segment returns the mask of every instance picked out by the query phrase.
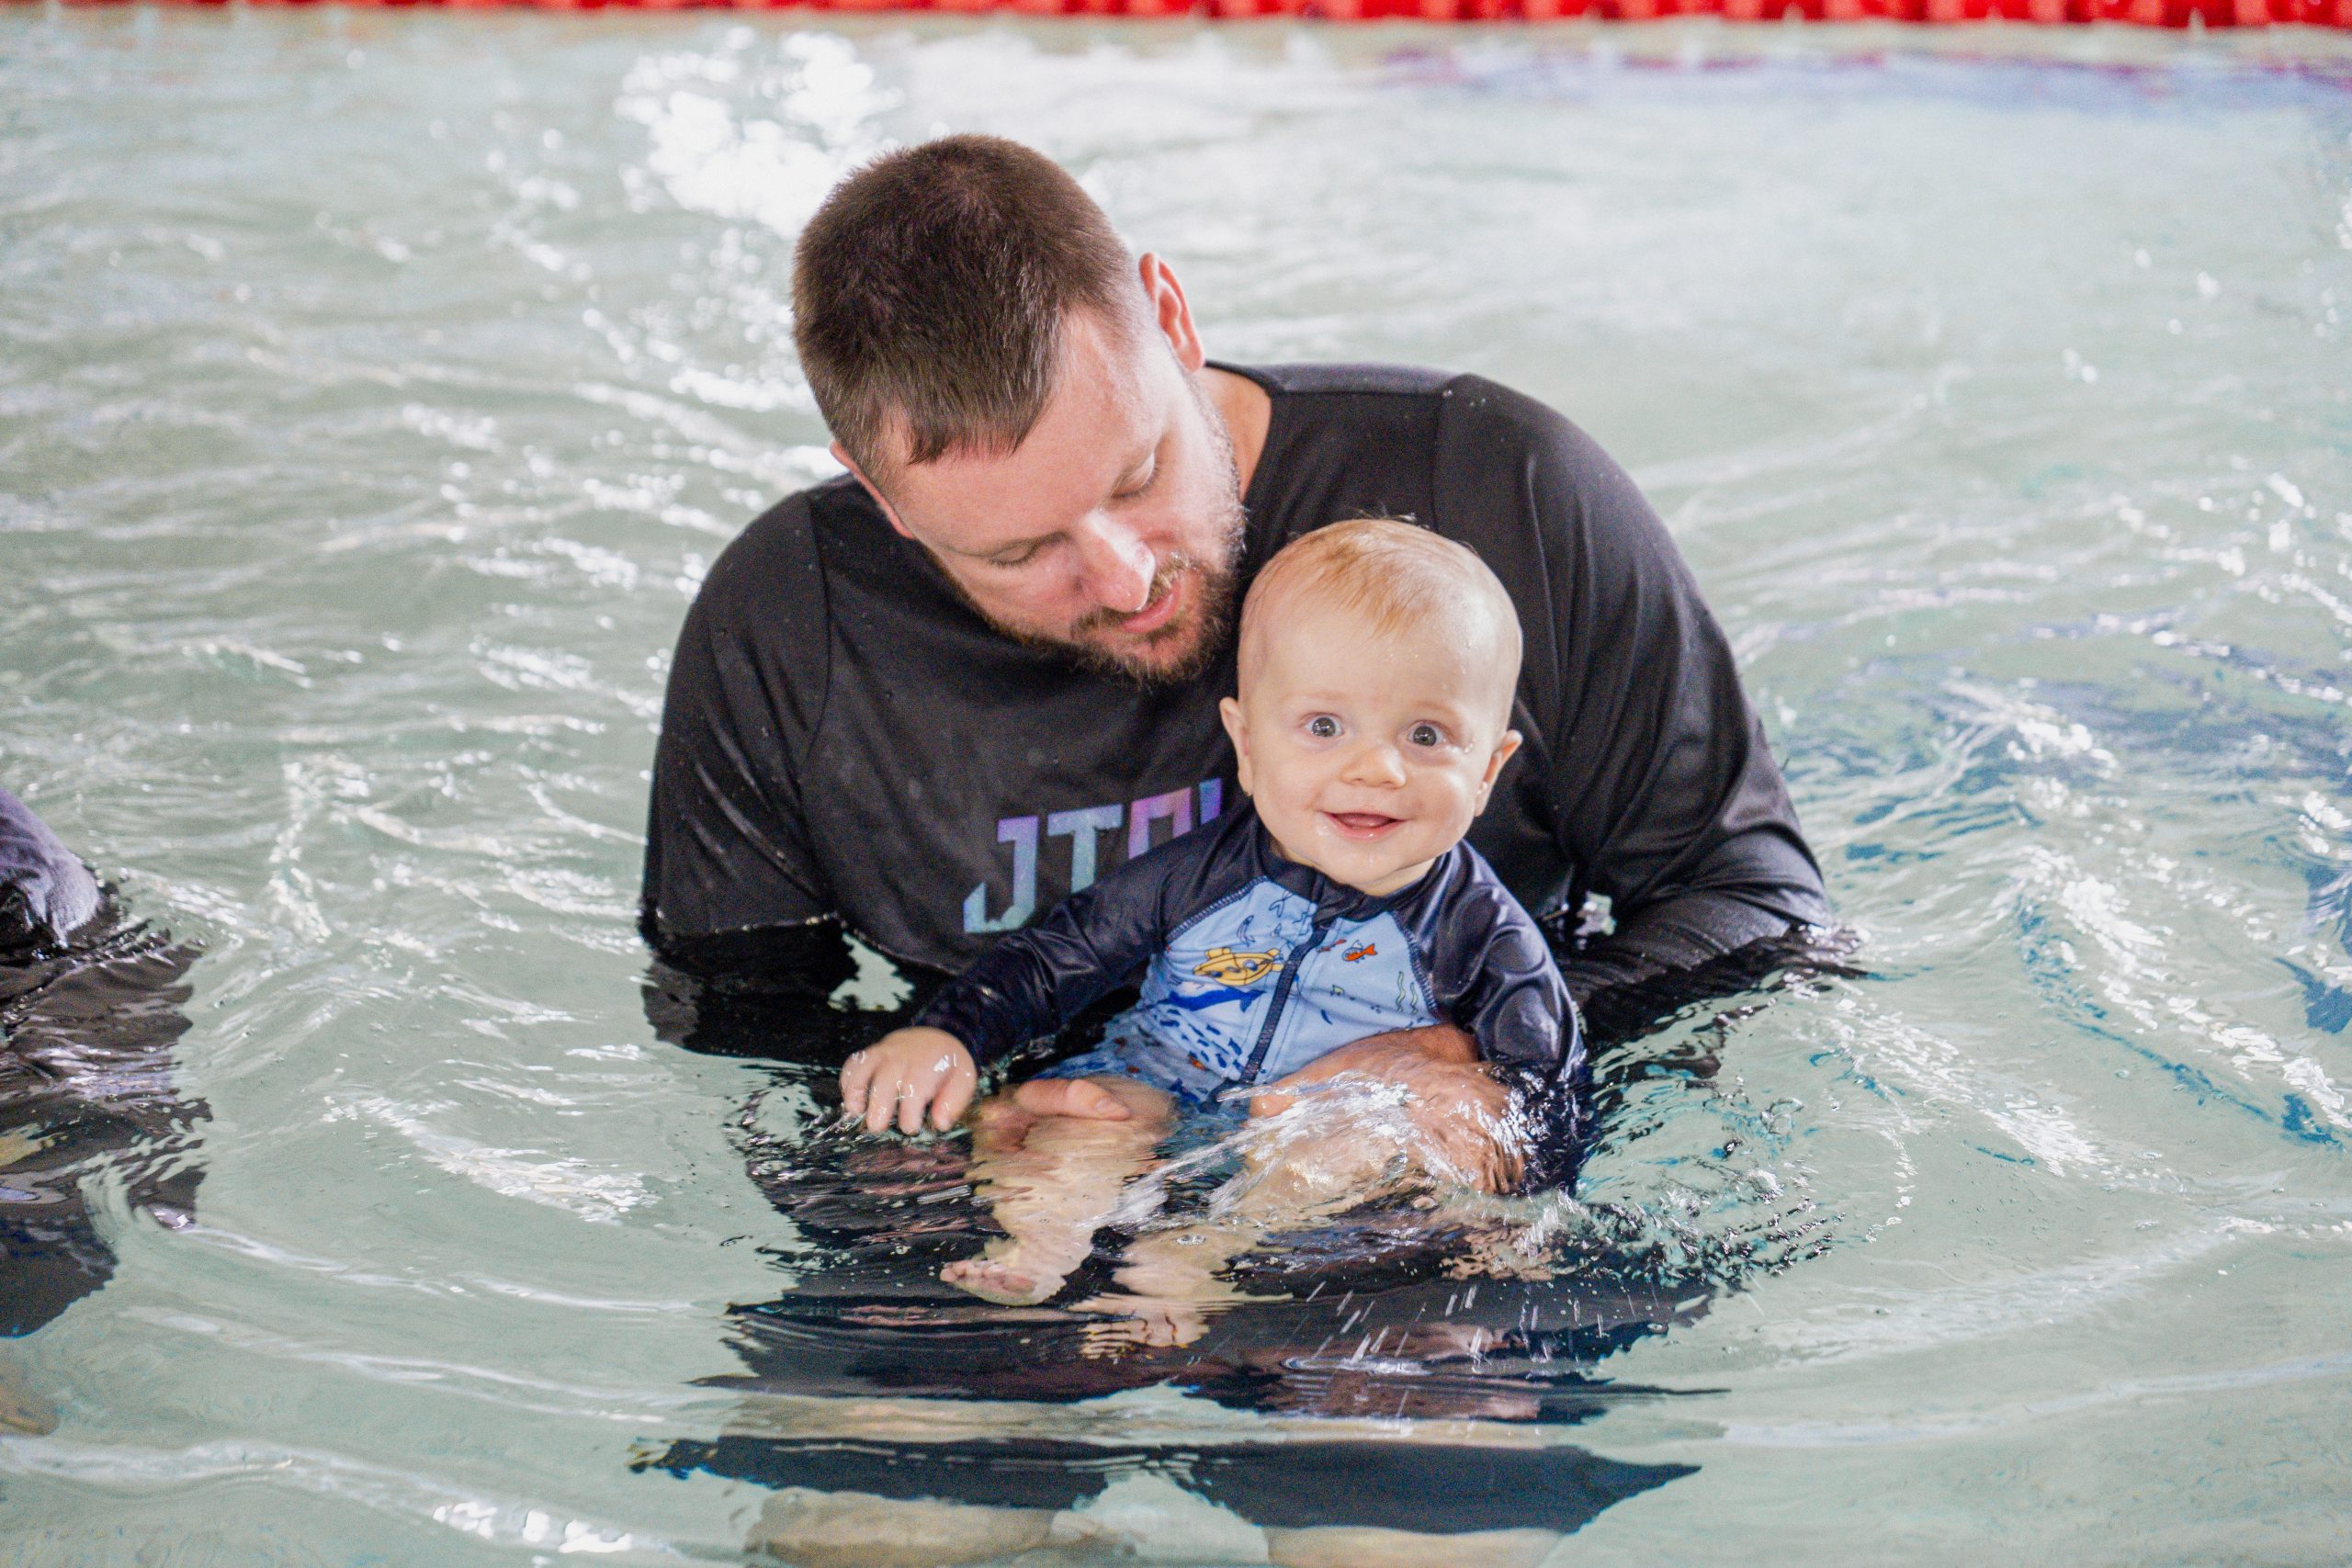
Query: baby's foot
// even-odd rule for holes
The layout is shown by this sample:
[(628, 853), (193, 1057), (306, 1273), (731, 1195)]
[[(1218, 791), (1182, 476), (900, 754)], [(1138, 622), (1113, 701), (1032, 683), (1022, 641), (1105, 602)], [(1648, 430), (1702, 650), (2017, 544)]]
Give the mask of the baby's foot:
[(1066, 1276), (1023, 1265), (1017, 1249), (1001, 1256), (984, 1255), (947, 1264), (939, 1274), (944, 1282), (1001, 1305), (1034, 1305), (1047, 1300), (1060, 1289)]

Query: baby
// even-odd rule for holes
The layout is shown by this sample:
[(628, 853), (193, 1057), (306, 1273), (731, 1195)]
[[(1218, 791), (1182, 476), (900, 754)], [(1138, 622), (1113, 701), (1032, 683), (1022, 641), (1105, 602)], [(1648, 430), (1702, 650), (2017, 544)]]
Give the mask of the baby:
[(1520, 624), (1500, 582), (1469, 548), (1404, 522), (1366, 518), (1320, 528), (1283, 547), (1255, 580), (1241, 613), (1238, 695), (1220, 704), (1250, 805), (1133, 860), (1001, 942), (922, 1009), (915, 1022), (848, 1058), (841, 1076), (845, 1109), (871, 1128), (950, 1126), (972, 1097), (978, 1068), (1060, 1028), (1148, 963), (1138, 1003), (1109, 1024), (1099, 1045), (984, 1105), (975, 1129), (975, 1173), (1007, 1238), (942, 1272), (947, 1281), (995, 1302), (1035, 1303), (1056, 1293), (1182, 1106), (1272, 1082), (1356, 1040), (1444, 1021), (1470, 1034), (1482, 1059), (1554, 1075), (1574, 1067), (1582, 1047), (1574, 1009), (1542, 933), (1464, 839), (1521, 738), (1509, 726), (1521, 655)]

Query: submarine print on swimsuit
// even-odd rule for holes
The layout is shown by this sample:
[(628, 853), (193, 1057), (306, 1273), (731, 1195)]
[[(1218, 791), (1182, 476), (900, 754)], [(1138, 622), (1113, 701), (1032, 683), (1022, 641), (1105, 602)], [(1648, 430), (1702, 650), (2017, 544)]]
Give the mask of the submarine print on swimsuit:
[(1282, 967), (1280, 947), (1260, 952), (1237, 952), (1228, 946), (1216, 946), (1207, 950), (1201, 962), (1193, 967), (1192, 974), (1232, 987), (1249, 987)]
[(1128, 1017), (1136, 1031), (1179, 1058), (1196, 1059), (1204, 1081), (1187, 1087), (1204, 1096), (1229, 1083), (1272, 1080), (1355, 1038), (1438, 1021), (1401, 928), (1376, 900), (1367, 919), (1320, 917), (1316, 902), (1263, 877), (1179, 924), (1148, 970), (1139, 1001)]

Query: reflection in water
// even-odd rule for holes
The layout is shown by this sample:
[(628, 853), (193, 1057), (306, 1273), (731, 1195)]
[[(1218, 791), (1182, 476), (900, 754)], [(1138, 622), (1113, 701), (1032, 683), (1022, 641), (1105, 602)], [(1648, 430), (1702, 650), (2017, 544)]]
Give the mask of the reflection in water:
[[(1221, 1444), (1071, 1441), (1042, 1438), (946, 1438), (915, 1441), (833, 1437), (729, 1435), (713, 1443), (679, 1443), (659, 1462), (676, 1472), (695, 1467), (786, 1490), (790, 1511), (771, 1507), (763, 1534), (802, 1560), (813, 1529), (808, 1493), (829, 1494), (835, 1508), (854, 1497), (863, 1517), (854, 1536), (876, 1562), (893, 1537), (926, 1552), (909, 1562), (975, 1561), (1078, 1533), (1052, 1516), (1096, 1505), (1115, 1488), (1149, 1476), (1225, 1509), (1275, 1537), (1273, 1562), (1300, 1560), (1281, 1551), (1280, 1533), (1303, 1530), (1482, 1538), (1477, 1554), (1443, 1560), (1498, 1564), (1496, 1533), (1523, 1533), (1531, 1560), (1615, 1504), (1694, 1472), (1692, 1465), (1626, 1465), (1566, 1445), (1385, 1438), (1363, 1433), (1322, 1441), (1293, 1429)], [(946, 1557), (916, 1536), (940, 1503), (975, 1505), (1032, 1516), (990, 1520), (1006, 1537), (980, 1551)], [(876, 1508), (870, 1500), (933, 1506), (922, 1510)]]
[[(748, 1371), (707, 1382), (741, 1393), (744, 1404), (716, 1442), (680, 1441), (646, 1463), (680, 1473), (698, 1469), (785, 1489), (766, 1528), (796, 1555), (820, 1555), (815, 1536), (899, 1539), (918, 1560), (936, 1519), (869, 1517), (880, 1502), (948, 1501), (1050, 1513), (1085, 1505), (1135, 1476), (1160, 1477), (1268, 1530), (1350, 1529), (1455, 1536), (1506, 1530), (1571, 1532), (1614, 1502), (1667, 1483), (1692, 1467), (1624, 1465), (1557, 1442), (1556, 1431), (1627, 1404), (1670, 1404), (1687, 1392), (1615, 1382), (1600, 1370), (1611, 1354), (1703, 1315), (1715, 1297), (1821, 1247), (1827, 1228), (1806, 1203), (1750, 1202), (1747, 1224), (1702, 1230), (1543, 1190), (1504, 1200), (1434, 1190), (1385, 1168), (1340, 1199), (1313, 1190), (1268, 1201), (1281, 1126), (1204, 1115), (1181, 1127), (1061, 1292), (1041, 1306), (995, 1306), (940, 1282), (942, 1266), (975, 1254), (995, 1229), (975, 1173), (968, 1134), (874, 1139), (836, 1121), (839, 1060), (891, 1024), (893, 1016), (831, 1008), (810, 996), (701, 982), (658, 964), (645, 996), (657, 1032), (693, 1051), (774, 1060), (773, 1077), (740, 1118), (751, 1176), (793, 1226), (794, 1242), (773, 1252), (794, 1282), (775, 1300), (732, 1309), (733, 1342)], [(1245, 1412), (1256, 1420), (1204, 1444), (1193, 1429), (1154, 1436), (1127, 1412), (1095, 1429), (1074, 1405), (1152, 1392), (1189, 1395), (1173, 1409)], [(1397, 1107), (1344, 1083), (1295, 1113), (1316, 1117), (1317, 1144), (1396, 1145)], [(1686, 1060), (1689, 1041), (1647, 1050), (1632, 1026), (1596, 1064), (1602, 1105), (1622, 1104), (1627, 1085), (1657, 1076), (1712, 1077), (1713, 1059)], [(1788, 960), (1752, 953), (1664, 994), (1624, 998), (1618, 1015), (1647, 1024)], [(965, 1521), (970, 1540), (1048, 1529), (1040, 1517)], [(1137, 1259), (1182, 1280), (1163, 1301), (1136, 1291)], [(1081, 1044), (1101, 1018), (1077, 1025), (1060, 1046)]]

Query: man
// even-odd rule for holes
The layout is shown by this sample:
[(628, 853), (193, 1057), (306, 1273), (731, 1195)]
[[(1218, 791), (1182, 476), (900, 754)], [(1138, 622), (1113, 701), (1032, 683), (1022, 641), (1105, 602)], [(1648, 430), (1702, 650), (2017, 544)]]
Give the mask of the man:
[[(187, 1027), (186, 976), (197, 951), (130, 920), (79, 859), (20, 799), (0, 787), (0, 1338), (31, 1333), (107, 1282), (116, 1267), (107, 1232), (97, 1225), (85, 1200), (85, 1183), (101, 1168), (119, 1178), (130, 1202), (174, 1229), (187, 1224), (203, 1172), (191, 1157), (192, 1124), (209, 1114), (201, 1102), (179, 1097), (173, 1082), (172, 1050)], [(0, 1361), (0, 1430), (41, 1427), (40, 1400), (12, 1387), (8, 1367)]]
[[(1543, 406), (1481, 378), (1385, 367), (1250, 368), (1209, 363), (1177, 278), (1157, 255), (1132, 258), (1096, 205), (1053, 163), (1017, 143), (967, 135), (885, 156), (836, 188), (798, 242), (793, 295), (800, 360), (847, 474), (787, 499), (748, 528), (712, 569), (680, 637), (654, 773), (642, 921), (654, 948), (684, 969), (795, 975), (825, 987), (844, 974), (843, 929), (904, 964), (951, 971), (1114, 864), (1221, 812), (1237, 790), (1216, 703), (1234, 689), (1231, 605), (1257, 567), (1296, 533), (1356, 515), (1402, 515), (1470, 546), (1511, 590), (1527, 649), (1512, 724), (1525, 739), (1471, 839), (1515, 894), (1563, 940), (1589, 892), (1611, 897), (1615, 931), (1562, 957), (1578, 1000), (1700, 964), (1826, 918), (1819, 877), (1724, 641), (1660, 523), (1626, 476), (1577, 429)], [(1310, 1074), (1428, 1062), (1430, 1092), (1479, 1098), (1464, 1038), (1443, 1025), (1327, 1056)]]

